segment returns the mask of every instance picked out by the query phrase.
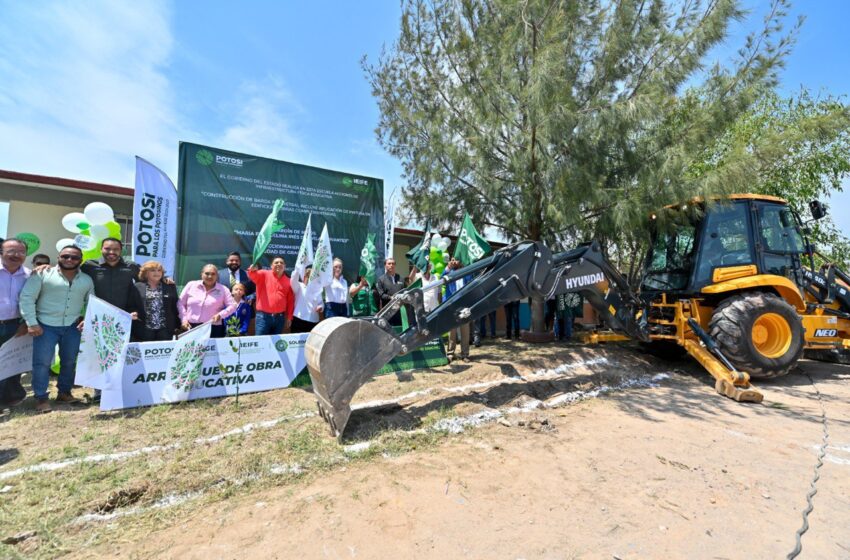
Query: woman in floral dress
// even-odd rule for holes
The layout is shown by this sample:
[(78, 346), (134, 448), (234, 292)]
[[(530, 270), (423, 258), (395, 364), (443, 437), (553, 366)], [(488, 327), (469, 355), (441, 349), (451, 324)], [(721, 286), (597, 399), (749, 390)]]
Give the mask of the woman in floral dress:
[(136, 307), (138, 311), (138, 320), (133, 323), (132, 334), (134, 341), (143, 342), (171, 340), (179, 326), (179, 319), (177, 306), (178, 296), (175, 284), (166, 284), (162, 282), (164, 271), (162, 265), (155, 261), (148, 261), (140, 267), (139, 282), (136, 282), (133, 294), (136, 299)]

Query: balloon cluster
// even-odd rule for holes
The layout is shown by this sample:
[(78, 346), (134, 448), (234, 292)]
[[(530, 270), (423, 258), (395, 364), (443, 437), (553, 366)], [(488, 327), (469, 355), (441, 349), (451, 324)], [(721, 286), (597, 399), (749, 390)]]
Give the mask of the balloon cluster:
[(93, 202), (86, 206), (83, 212), (73, 212), (66, 215), (62, 218), (62, 226), (70, 232), (76, 234), (74, 238), (65, 238), (58, 241), (56, 245), (57, 252), (67, 245), (74, 245), (82, 249), (84, 260), (100, 258), (100, 246), (102, 241), (107, 238), (121, 239), (121, 229), (119, 224), (114, 221), (114, 212), (110, 206), (102, 202)]
[(431, 239), (430, 260), (432, 272), (441, 276), (450, 258), (449, 254), (446, 252), (451, 242), (450, 238), (441, 236), (439, 233), (434, 233)]

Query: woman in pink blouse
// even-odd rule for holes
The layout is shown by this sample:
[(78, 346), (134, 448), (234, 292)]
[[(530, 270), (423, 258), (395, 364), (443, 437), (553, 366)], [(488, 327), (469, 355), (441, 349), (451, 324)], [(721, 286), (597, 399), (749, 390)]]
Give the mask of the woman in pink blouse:
[(208, 264), (203, 267), (200, 280), (188, 282), (184, 288), (178, 301), (178, 310), (184, 329), (192, 328), (211, 320), (213, 323), (211, 333), (212, 338), (221, 338), (225, 336), (224, 320), (236, 310), (237, 304), (231, 295), (230, 290), (218, 282), (218, 270), (213, 264)]

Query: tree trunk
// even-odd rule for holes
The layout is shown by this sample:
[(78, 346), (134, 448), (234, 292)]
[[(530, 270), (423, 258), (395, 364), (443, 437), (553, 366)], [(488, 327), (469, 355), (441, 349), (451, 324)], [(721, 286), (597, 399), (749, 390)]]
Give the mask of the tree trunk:
[(531, 316), (531, 321), (530, 330), (522, 332), (522, 340), (529, 342), (551, 342), (554, 338), (554, 334), (546, 330), (545, 321), (545, 303), (542, 298), (532, 297), (530, 306)]

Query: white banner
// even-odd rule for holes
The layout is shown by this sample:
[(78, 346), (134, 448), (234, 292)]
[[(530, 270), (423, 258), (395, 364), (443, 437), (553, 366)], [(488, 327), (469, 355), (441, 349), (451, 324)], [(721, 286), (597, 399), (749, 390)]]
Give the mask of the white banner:
[(299, 277), (303, 278), (307, 266), (312, 265), (314, 257), (312, 242), (312, 238), (311, 219), (312, 215), (310, 213), (306, 224), (298, 254), (296, 255), (295, 269), (298, 273)]
[[(205, 347), (202, 367), (188, 394), (188, 400), (221, 397), (243, 393), (256, 392), (287, 387), (305, 367), (304, 347), (308, 332), (300, 334), (211, 339)], [(179, 341), (132, 343), (128, 347), (124, 368), (120, 378), (115, 378), (103, 392), (101, 399), (101, 410), (110, 410), (160, 404), (165, 386), (173, 382), (168, 378), (168, 365), (171, 353)]]
[(327, 223), (325, 223), (316, 248), (312, 271), (307, 289), (307, 294), (315, 294), (321, 291), (325, 287), (331, 285), (333, 278), (333, 255), (328, 232)]
[(385, 228), (385, 250), (384, 259), (393, 257), (394, 230), (395, 197), (396, 193), (394, 190), (385, 206), (384, 226)]
[(92, 295), (88, 301), (76, 367), (75, 384), (104, 390), (104, 384), (111, 374), (118, 373), (122, 370), (127, 346), (129, 341), (132, 322), (130, 314)]
[(204, 360), (211, 333), (211, 322), (207, 322), (181, 335), (173, 347), (169, 357), (166, 377), (168, 382), (163, 389), (161, 401), (170, 403), (190, 400), (189, 396), (194, 384), (201, 375)]
[(32, 357), (33, 349), (32, 344), (33, 338), (28, 335), (12, 337), (0, 347), (0, 380), (22, 373), (27, 372), (32, 370)]
[(177, 191), (169, 177), (152, 164), (137, 156), (134, 200), (132, 244), (133, 248), (133, 260), (139, 264), (152, 260), (160, 262), (165, 270), (165, 274), (172, 277), (175, 273), (177, 218)]

